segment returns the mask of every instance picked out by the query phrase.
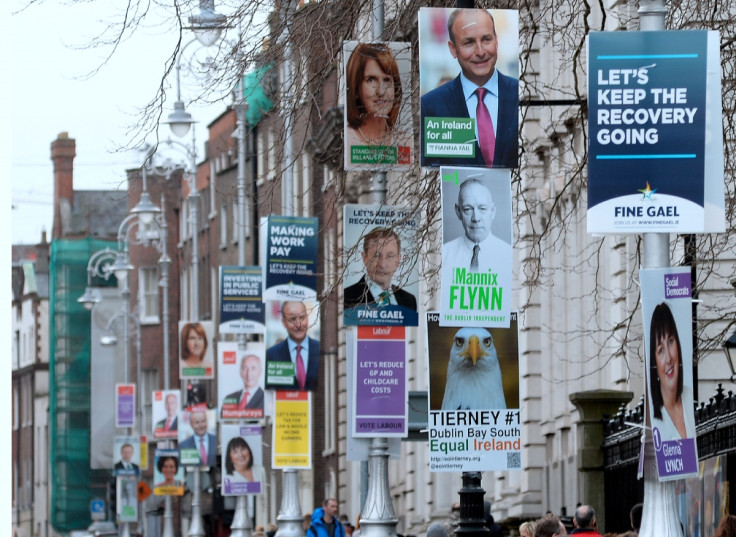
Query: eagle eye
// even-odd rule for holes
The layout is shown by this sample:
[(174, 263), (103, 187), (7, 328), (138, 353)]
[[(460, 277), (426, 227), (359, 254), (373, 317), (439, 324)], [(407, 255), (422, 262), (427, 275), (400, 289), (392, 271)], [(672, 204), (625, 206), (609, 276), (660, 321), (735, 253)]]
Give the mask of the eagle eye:
[(488, 347), (489, 346), (492, 344), (492, 338), (490, 337), (486, 338), (484, 338), (483, 342), (484, 346)]
[(456, 337), (454, 342), (457, 347), (462, 347), (464, 344), (464, 338), (458, 337)]

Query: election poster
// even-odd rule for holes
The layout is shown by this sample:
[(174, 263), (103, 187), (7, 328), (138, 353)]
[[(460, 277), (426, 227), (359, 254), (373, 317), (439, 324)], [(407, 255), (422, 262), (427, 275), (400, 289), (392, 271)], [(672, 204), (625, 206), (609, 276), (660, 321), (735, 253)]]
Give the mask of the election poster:
[(221, 474), (222, 478), (221, 491), (224, 496), (232, 496), (256, 494), (261, 494), (263, 474), (262, 430), (260, 426), (239, 424), (221, 424), (220, 432), (221, 442), (223, 449)]
[(154, 454), (155, 464), (153, 480), (154, 484), (153, 489), (154, 495), (163, 495), (182, 496), (185, 490), (184, 471), (183, 467), (179, 463), (179, 451), (176, 449), (156, 449)]
[(140, 437), (134, 436), (115, 436), (113, 442), (113, 458), (114, 462), (113, 471), (113, 475), (118, 476), (137, 476), (140, 472)]
[(115, 386), (115, 410), (116, 408), (115, 426), (119, 428), (130, 427), (135, 427), (136, 403), (136, 384), (129, 384), (117, 383)]
[(518, 10), (480, 9), (424, 8), (419, 10), (419, 43), (421, 158), (421, 166), (436, 167), (445, 165), (505, 168), (518, 167), (519, 103), (519, 33)]
[(450, 326), (509, 327), (512, 292), (512, 228), (510, 171), (472, 168), (443, 167), (440, 172), (442, 180), (442, 252), (440, 326)]
[(408, 427), (406, 355), (406, 328), (400, 327), (361, 326), (357, 328), (357, 334), (355, 354), (356, 358), (352, 388), (348, 393), (352, 396), (354, 412), (352, 426), (352, 437), (370, 437), (378, 435), (384, 437), (407, 437)]
[(403, 326), (418, 326), (418, 298), (419, 294), (418, 257), (416, 234), (419, 225), (418, 216), (405, 207), (373, 204), (369, 205), (345, 204), (344, 209), (345, 264), (344, 287), (344, 325)]
[(640, 274), (646, 362), (646, 380), (654, 449), (660, 481), (668, 481), (698, 475), (698, 462), (694, 413), (693, 384), (692, 305), (692, 287), (690, 266), (639, 270)]
[(180, 358), (179, 363), (180, 379), (214, 379), (214, 337), (214, 326), (212, 321), (193, 322), (189, 321), (179, 321), (180, 347)]
[(266, 255), (264, 300), (316, 300), (316, 286), (318, 233), (318, 218), (312, 217), (278, 216), (272, 215), (267, 218), (266, 243), (264, 250)]
[(311, 468), (311, 393), (304, 391), (291, 391), (275, 391), (275, 400), (274, 423), (272, 429), (272, 468)]
[(162, 390), (160, 391), (154, 391), (152, 399), (153, 430), (152, 434), (155, 439), (176, 439), (178, 436), (178, 414), (181, 407), (179, 390)]
[(411, 44), (395, 42), (369, 42), (345, 41), (343, 47), (344, 69), (344, 127), (345, 155), (344, 166), (345, 170), (408, 170), (413, 162), (414, 145), (411, 112)]
[[(346, 457), (348, 461), (369, 461), (370, 449), (372, 441), (371, 437), (355, 437), (352, 433), (353, 428), (349, 428), (346, 440)], [(348, 382), (352, 382), (355, 377), (356, 363), (356, 352), (357, 328), (348, 328), (345, 333), (346, 337), (346, 365)], [(400, 459), (402, 438), (398, 437), (386, 437), (389, 459)], [(348, 397), (346, 408), (347, 416), (347, 423), (354, 423), (355, 409), (355, 402), (353, 397)]]
[(212, 467), (216, 465), (217, 448), (216, 435), (216, 410), (209, 410), (181, 411), (180, 416), (178, 443), (181, 464), (188, 466), (203, 466)]
[(134, 477), (124, 477), (118, 476), (116, 486), (116, 503), (118, 519), (119, 522), (136, 522), (138, 519), (138, 507), (137, 492), (138, 478)]
[(220, 313), (219, 334), (241, 334), (262, 333), (265, 328), (264, 319), (264, 307), (262, 293), (263, 273), (261, 267), (253, 266), (221, 266), (219, 270), (220, 282)]
[(305, 390), (312, 391), (318, 389), (320, 353), (320, 327), (319, 304), (315, 301), (301, 301), (291, 300), (282, 302), (270, 301), (266, 303), (266, 362), (265, 385), (267, 389), (282, 390)]
[(241, 349), (238, 342), (218, 342), (218, 394), (220, 413), (220, 417), (225, 420), (258, 419), (263, 418), (265, 395), (264, 389), (265, 357), (265, 344), (261, 342), (250, 341)]
[(724, 230), (723, 167), (719, 51), (717, 32), (687, 30), (652, 32), (591, 32), (588, 37), (588, 86), (589, 102), (588, 201), (587, 228), (590, 233), (634, 233), (657, 232), (693, 233)]
[(484, 327), (441, 327), (439, 321), (440, 313), (430, 311), (427, 315), (427, 347), (429, 351), (429, 442), (431, 471), (480, 471), (521, 469), (521, 432), (519, 394), (519, 365), (517, 312), (511, 312), (510, 328)]

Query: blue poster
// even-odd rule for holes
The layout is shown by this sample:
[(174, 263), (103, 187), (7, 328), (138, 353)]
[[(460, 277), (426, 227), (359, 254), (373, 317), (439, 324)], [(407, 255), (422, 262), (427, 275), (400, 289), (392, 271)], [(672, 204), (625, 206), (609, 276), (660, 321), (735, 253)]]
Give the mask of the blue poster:
[(699, 232), (704, 230), (705, 214), (706, 114), (706, 76), (708, 41), (708, 31), (664, 31), (660, 32), (592, 32), (589, 36), (589, 80), (588, 233)]
[(265, 306), (262, 299), (262, 283), (263, 277), (261, 268), (256, 266), (220, 266), (220, 316), (219, 333), (262, 333), (265, 329)]
[(314, 217), (272, 216), (268, 216), (267, 229), (267, 242), (265, 247), (266, 263), (264, 300), (282, 301), (287, 300), (312, 300), (317, 298), (316, 287), (318, 219)]

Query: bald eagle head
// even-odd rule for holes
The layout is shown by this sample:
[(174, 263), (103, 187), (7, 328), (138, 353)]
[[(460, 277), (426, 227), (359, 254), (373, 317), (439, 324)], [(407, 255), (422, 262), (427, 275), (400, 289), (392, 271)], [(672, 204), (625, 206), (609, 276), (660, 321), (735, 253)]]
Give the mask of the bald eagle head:
[(506, 405), (503, 390), (502, 377), (497, 354), (492, 335), (485, 328), (467, 327), (457, 331), (454, 337), (448, 364), (446, 385), (442, 406), (442, 410), (473, 409), (505, 409)]

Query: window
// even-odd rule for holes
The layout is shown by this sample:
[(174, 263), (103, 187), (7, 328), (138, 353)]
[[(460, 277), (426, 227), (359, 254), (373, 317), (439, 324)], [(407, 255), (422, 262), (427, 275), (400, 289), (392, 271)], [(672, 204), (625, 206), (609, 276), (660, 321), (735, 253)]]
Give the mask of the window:
[(228, 208), (227, 204), (222, 204), (220, 208), (219, 228), (220, 232), (220, 237), (219, 244), (221, 248), (225, 248), (227, 246), (228, 232)]
[(139, 270), (139, 291), (140, 319), (142, 323), (159, 323), (159, 291), (158, 286), (159, 276), (157, 267), (141, 267)]
[(232, 217), (231, 219), (233, 223), (232, 238), (232, 243), (237, 245), (239, 237), (239, 229), (242, 224), (240, 220), (240, 215), (238, 199), (236, 196), (232, 201)]

